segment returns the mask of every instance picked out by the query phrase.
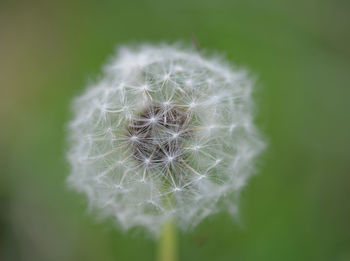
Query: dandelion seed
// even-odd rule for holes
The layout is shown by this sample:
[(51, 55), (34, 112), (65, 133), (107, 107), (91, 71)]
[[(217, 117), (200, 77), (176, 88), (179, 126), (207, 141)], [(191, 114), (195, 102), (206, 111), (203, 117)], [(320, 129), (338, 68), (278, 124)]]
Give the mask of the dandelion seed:
[(132, 140), (130, 141), (137, 141), (138, 139), (138, 137), (134, 135), (133, 136), (132, 135), (130, 139)]
[(75, 189), (87, 195), (90, 205), (99, 210), (101, 215), (115, 217), (121, 228), (126, 230), (136, 226), (143, 226), (155, 235), (159, 235), (160, 227), (170, 219), (175, 219), (182, 229), (187, 229), (195, 225), (207, 216), (220, 210), (237, 209), (237, 196), (248, 180), (254, 170), (254, 160), (264, 147), (263, 143), (253, 123), (251, 90), (253, 83), (246, 72), (229, 66), (223, 61), (214, 57), (205, 59), (197, 53), (179, 46), (157, 45), (159, 46), (142, 45), (134, 48), (121, 47), (105, 69), (102, 79), (74, 100), (74, 116), (69, 126), (69, 146), (68, 159), (72, 167), (68, 182)]
[(194, 102), (192, 102), (188, 105), (190, 109), (193, 109), (197, 104)]

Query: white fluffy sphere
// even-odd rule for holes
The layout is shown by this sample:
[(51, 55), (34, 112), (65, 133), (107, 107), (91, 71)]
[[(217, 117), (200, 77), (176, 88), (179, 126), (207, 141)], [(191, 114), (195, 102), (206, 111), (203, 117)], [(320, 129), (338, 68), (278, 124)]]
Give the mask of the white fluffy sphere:
[(102, 78), (74, 100), (74, 116), (69, 126), (69, 147), (68, 158), (71, 165), (71, 171), (68, 181), (71, 186), (86, 195), (91, 206), (104, 216), (114, 216), (122, 228), (127, 229), (136, 226), (144, 226), (156, 236), (159, 232), (161, 225), (169, 219), (175, 219), (181, 228), (191, 227), (207, 216), (221, 209), (235, 212), (238, 193), (246, 183), (254, 168), (253, 161), (264, 146), (253, 123), (251, 90), (253, 83), (245, 71), (232, 68), (218, 58), (204, 58), (195, 51), (175, 45), (142, 45), (130, 48), (126, 47), (120, 49), (105, 68)]

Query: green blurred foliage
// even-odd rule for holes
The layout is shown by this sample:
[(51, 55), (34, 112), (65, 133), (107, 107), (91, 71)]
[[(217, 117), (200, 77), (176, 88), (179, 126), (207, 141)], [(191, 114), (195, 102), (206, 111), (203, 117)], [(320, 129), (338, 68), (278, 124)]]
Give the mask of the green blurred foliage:
[(70, 119), (70, 100), (81, 91), (89, 81), (99, 77), (101, 68), (117, 45), (130, 43), (182, 41), (191, 45), (191, 34), (195, 35), (202, 48), (225, 54), (230, 61), (249, 68), (258, 78), (258, 87), (255, 94), (257, 106), (257, 123), (268, 139), (269, 148), (260, 160), (259, 174), (254, 177), (242, 194), (239, 220), (234, 220), (225, 212), (209, 218), (192, 231), (180, 233), (180, 260), (350, 260), (350, 139), (349, 103), (350, 97), (350, 2), (345, 0), (303, 0), (289, 1), (271, 0), (163, 1), (159, 0), (133, 1), (2, 1), (0, 3), (0, 213), (0, 260), (154, 260), (156, 243), (139, 228), (124, 234), (110, 221), (99, 221), (87, 211), (87, 203), (83, 197), (67, 189), (65, 182), (69, 169), (65, 160), (65, 124)]

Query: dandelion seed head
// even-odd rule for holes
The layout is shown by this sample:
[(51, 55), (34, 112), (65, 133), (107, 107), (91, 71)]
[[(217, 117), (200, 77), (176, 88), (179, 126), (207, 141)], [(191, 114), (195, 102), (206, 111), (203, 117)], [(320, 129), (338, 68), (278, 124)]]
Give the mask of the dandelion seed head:
[(195, 51), (176, 45), (141, 45), (132, 48), (128, 47), (119, 48), (116, 54), (105, 68), (101, 79), (86, 90), (74, 100), (73, 109), (74, 115), (69, 125), (69, 144), (68, 159), (71, 165), (71, 171), (68, 181), (71, 186), (87, 196), (90, 205), (102, 215), (115, 218), (120, 227), (126, 230), (136, 226), (143, 226), (154, 235), (158, 235), (161, 225), (169, 219), (174, 218), (182, 229), (191, 228), (207, 216), (224, 209), (229, 210), (237, 209), (237, 197), (253, 172), (255, 159), (263, 148), (264, 144), (253, 122), (251, 89), (253, 88), (253, 82), (246, 71), (235, 68), (215, 57), (204, 58)]

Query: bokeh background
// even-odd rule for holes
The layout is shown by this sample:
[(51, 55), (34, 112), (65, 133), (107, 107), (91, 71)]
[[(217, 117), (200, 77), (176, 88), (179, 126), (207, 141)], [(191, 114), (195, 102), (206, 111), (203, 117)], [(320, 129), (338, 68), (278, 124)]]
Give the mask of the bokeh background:
[(63, 0), (59, 1), (0, 1), (0, 234), (0, 260), (68, 261), (73, 260), (154, 260), (156, 256), (156, 243), (140, 229), (124, 233), (114, 226), (112, 221), (100, 221), (88, 213), (85, 198), (66, 188), (65, 181), (69, 168), (65, 160), (65, 126), (70, 117), (69, 105), (73, 97), (101, 73), (101, 68), (117, 45), (137, 42), (174, 42), (180, 40), (190, 45), (193, 33), (202, 48), (222, 53), (232, 62), (249, 68), (259, 78), (255, 96), (257, 107), (257, 123), (267, 138), (269, 146), (259, 163), (259, 170), (242, 194), (239, 220), (233, 220), (227, 213), (220, 213), (207, 219), (192, 231), (179, 234), (179, 260), (318, 260), (345, 261), (350, 259), (350, 26), (350, 2), (346, 0), (232, 0), (122, 1)]

